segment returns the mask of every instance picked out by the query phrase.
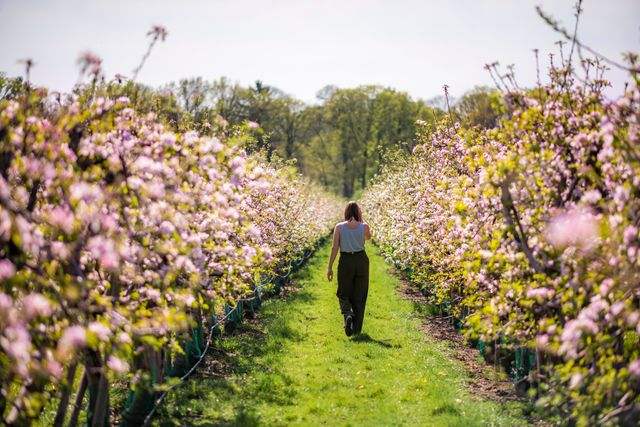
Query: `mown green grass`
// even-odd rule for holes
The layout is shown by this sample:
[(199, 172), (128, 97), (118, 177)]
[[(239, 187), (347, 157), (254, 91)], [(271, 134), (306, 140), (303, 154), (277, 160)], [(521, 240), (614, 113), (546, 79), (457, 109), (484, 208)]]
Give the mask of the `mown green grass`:
[(469, 374), (462, 365), (452, 359), (444, 344), (433, 342), (421, 332), (412, 303), (401, 298), (397, 290), (398, 280), (389, 273), (388, 266), (373, 247), (368, 251), (371, 262), (369, 297), (362, 336), (355, 338), (345, 336), (336, 296), (336, 281), (328, 283), (325, 276), (329, 250), (328, 244), (320, 249), (305, 268), (293, 278), (302, 289), (281, 300), (270, 300), (264, 304), (257, 323), (241, 325), (239, 335), (223, 338), (209, 357), (224, 364), (227, 375), (207, 374), (207, 367), (199, 370), (199, 374), (171, 392), (153, 421), (156, 426), (176, 425), (229, 426), (327, 425), (336, 426), (358, 425), (375, 426), (389, 425), (444, 426), (524, 425), (523, 406), (518, 404), (505, 405), (472, 397), (474, 392), (464, 385)]

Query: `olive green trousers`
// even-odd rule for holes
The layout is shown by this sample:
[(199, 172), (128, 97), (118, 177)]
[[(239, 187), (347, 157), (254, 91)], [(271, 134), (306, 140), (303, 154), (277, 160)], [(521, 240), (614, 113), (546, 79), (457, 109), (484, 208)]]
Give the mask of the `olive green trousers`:
[(369, 276), (369, 259), (365, 251), (355, 253), (341, 252), (338, 264), (338, 285), (337, 296), (339, 300), (341, 311), (344, 316), (353, 315), (354, 319), (354, 333), (360, 333), (362, 329), (366, 302), (368, 294)]

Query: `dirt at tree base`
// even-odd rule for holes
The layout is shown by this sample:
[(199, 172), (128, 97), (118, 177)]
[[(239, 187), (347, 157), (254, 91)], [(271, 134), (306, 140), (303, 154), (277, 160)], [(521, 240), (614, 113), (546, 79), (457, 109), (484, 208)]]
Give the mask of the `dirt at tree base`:
[[(468, 385), (475, 397), (503, 402), (518, 402), (525, 403), (530, 400), (526, 397), (518, 396), (513, 383), (507, 379), (501, 378), (499, 372), (493, 367), (484, 362), (479, 350), (468, 345), (467, 339), (454, 328), (449, 317), (435, 316), (419, 316), (422, 322), (421, 329), (431, 338), (439, 342), (445, 342), (451, 351), (451, 356), (457, 360), (463, 363), (469, 374)], [(399, 290), (402, 297), (418, 304), (429, 304), (428, 300), (419, 290), (417, 286), (400, 277), (396, 274), (401, 284)], [(529, 415), (528, 422), (537, 427), (547, 427), (554, 424)]]

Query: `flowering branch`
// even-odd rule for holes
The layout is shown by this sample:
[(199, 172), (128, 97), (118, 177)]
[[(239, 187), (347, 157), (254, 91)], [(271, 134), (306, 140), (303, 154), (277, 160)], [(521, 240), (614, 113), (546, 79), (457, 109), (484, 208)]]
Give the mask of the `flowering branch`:
[(77, 61), (81, 69), (78, 79), (78, 84), (80, 84), (85, 74), (93, 76), (92, 80), (94, 83), (99, 79), (102, 74), (102, 59), (96, 55), (91, 52), (87, 51), (82, 53)]
[(501, 185), (501, 200), (506, 221), (508, 228), (524, 253), (532, 267), (536, 273), (543, 273), (544, 271), (540, 264), (535, 258), (528, 244), (526, 235), (522, 226), (509, 189), (509, 180), (504, 180)]
[(166, 37), (168, 33), (165, 27), (158, 25), (154, 25), (151, 30), (146, 35), (151, 36), (151, 40), (148, 46), (147, 50), (143, 56), (141, 61), (139, 65), (133, 70), (133, 76), (131, 80), (134, 81), (136, 80), (139, 73), (143, 67), (146, 61), (150, 55), (153, 48), (158, 40), (165, 41)]
[(30, 58), (25, 58), (27, 59), (18, 60), (18, 63), (21, 63), (25, 65), (25, 76), (26, 80), (25, 80), (27, 84), (30, 83), (30, 72), (33, 67), (36, 63)]
[(554, 30), (559, 33), (565, 38), (582, 49), (584, 49), (593, 55), (601, 59), (615, 67), (632, 73), (638, 72), (637, 68), (628, 67), (613, 60), (598, 52), (581, 42), (575, 35), (573, 36), (564, 28), (560, 26), (559, 22), (549, 15), (544, 12), (540, 6), (536, 6), (536, 10), (539, 16)]

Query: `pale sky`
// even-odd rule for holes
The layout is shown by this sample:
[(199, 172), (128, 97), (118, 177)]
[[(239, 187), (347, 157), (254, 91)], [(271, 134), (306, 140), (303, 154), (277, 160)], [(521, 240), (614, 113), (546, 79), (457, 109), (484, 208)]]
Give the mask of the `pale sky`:
[[(573, 0), (557, 0), (225, 0), (0, 0), (0, 69), (11, 76), (24, 75), (23, 66), (17, 63), (18, 59), (31, 58), (37, 63), (32, 72), (32, 81), (56, 90), (68, 91), (78, 79), (77, 58), (81, 52), (89, 50), (102, 58), (107, 78), (119, 73), (130, 76), (146, 49), (147, 41), (145, 34), (153, 24), (164, 25), (169, 32), (166, 42), (158, 44), (139, 76), (139, 81), (156, 87), (181, 78), (199, 76), (211, 80), (224, 76), (248, 86), (258, 79), (306, 102), (314, 102), (316, 92), (329, 83), (343, 88), (375, 83), (408, 92), (413, 97), (426, 99), (442, 94), (442, 84), (448, 84), (456, 97), (476, 85), (491, 85), (491, 80), (482, 65), (496, 60), (505, 65), (513, 63), (521, 86), (535, 83), (535, 63), (532, 48), (540, 48), (544, 71), (548, 62), (547, 52), (558, 52), (554, 42), (560, 39), (536, 14), (534, 7), (539, 4), (567, 27), (573, 27)], [(621, 51), (640, 52), (640, 0), (585, 0), (580, 35), (583, 42), (613, 59), (621, 60)], [(607, 75), (614, 84), (611, 96), (619, 94), (626, 77), (624, 72), (613, 70)]]

